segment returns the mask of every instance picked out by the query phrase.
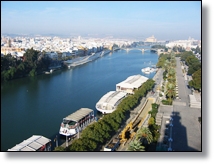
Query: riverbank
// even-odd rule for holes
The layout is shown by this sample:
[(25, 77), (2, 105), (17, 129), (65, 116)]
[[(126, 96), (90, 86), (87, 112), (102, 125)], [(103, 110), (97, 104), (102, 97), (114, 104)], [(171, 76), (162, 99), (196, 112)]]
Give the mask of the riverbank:
[(83, 57), (75, 58), (77, 59), (65, 61), (63, 62), (65, 66), (66, 65), (69, 69), (72, 67), (74, 67), (85, 64), (89, 62), (91, 62), (111, 52), (110, 50), (104, 50), (99, 52), (93, 53), (91, 55)]
[[(52, 140), (52, 146), (57, 144), (53, 142), (56, 135), (59, 135), (59, 127), (63, 117), (74, 112), (82, 107), (87, 107), (94, 110), (96, 115), (96, 111), (95, 104), (105, 93), (111, 90), (116, 90), (114, 85), (132, 75), (140, 74), (143, 75), (141, 71), (142, 67), (145, 67), (144, 62), (149, 61), (153, 63), (157, 63), (157, 55), (153, 53), (147, 52), (142, 55), (142, 52), (133, 50), (127, 53), (126, 51), (119, 51), (108, 54), (99, 59), (94, 62), (89, 63), (82, 66), (78, 66), (73, 69), (67, 69), (67, 68), (56, 71), (52, 74), (48, 75), (43, 74), (39, 76), (22, 78), (6, 82), (1, 84), (1, 99), (2, 137), (1, 150), (5, 151), (20, 142), (34, 134), (40, 134)], [(16, 127), (13, 131), (9, 128), (7, 128), (9, 119), (16, 123)], [(15, 138), (11, 135), (11, 131), (17, 135)], [(153, 78), (153, 73), (146, 76)], [(58, 145), (61, 145), (60, 140)]]

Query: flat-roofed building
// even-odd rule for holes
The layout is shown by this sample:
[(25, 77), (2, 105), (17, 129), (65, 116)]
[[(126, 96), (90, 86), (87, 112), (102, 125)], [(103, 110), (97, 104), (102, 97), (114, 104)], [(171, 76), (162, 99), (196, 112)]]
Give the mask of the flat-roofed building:
[(96, 104), (96, 109), (104, 114), (109, 113), (111, 113), (116, 110), (117, 105), (122, 101), (122, 99), (126, 97), (127, 93), (118, 91), (111, 91), (107, 93), (103, 96), (101, 98)]
[(134, 94), (134, 90), (139, 88), (142, 84), (148, 80), (148, 78), (144, 76), (140, 75), (134, 75), (127, 78), (127, 79), (117, 84), (116, 85), (116, 91), (122, 91), (130, 94)]

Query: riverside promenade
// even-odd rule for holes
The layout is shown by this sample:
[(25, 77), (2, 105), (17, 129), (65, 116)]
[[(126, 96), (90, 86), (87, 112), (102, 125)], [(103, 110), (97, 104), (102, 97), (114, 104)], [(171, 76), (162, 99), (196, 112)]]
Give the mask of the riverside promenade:
[(185, 151), (201, 151), (201, 125), (198, 121), (198, 117), (201, 117), (201, 109), (195, 108), (190, 108), (189, 103), (189, 99), (188, 95), (192, 92), (187, 86), (187, 82), (184, 74), (183, 74), (179, 58), (176, 58), (176, 75), (178, 86), (178, 91), (179, 99), (173, 100), (173, 105), (160, 105), (157, 116), (161, 126), (160, 133), (160, 137), (158, 141), (159, 150), (168, 151), (176, 151), (180, 152)]
[(173, 101), (173, 126), (172, 139), (173, 137), (172, 149), (175, 151), (201, 151), (202, 147), (201, 142), (201, 125), (198, 120), (198, 117), (201, 117), (201, 108), (190, 108), (189, 105), (189, 99), (188, 95), (192, 92), (187, 87), (187, 82), (184, 75), (183, 75), (179, 58), (176, 58), (177, 63), (176, 64), (176, 73), (178, 84), (178, 88), (180, 100), (177, 99)]

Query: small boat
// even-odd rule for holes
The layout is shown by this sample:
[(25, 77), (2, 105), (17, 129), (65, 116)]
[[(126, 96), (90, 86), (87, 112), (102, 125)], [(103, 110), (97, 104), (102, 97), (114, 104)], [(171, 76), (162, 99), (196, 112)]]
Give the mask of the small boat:
[(150, 74), (150, 73), (158, 71), (157, 70), (157, 68), (150, 67), (146, 67), (146, 68), (141, 69), (142, 72), (146, 74)]
[(52, 69), (49, 71), (45, 71), (45, 74), (50, 74), (54, 71)]
[(142, 72), (146, 74), (150, 74), (151, 72), (151, 68), (150, 67), (146, 67), (146, 68), (141, 69)]

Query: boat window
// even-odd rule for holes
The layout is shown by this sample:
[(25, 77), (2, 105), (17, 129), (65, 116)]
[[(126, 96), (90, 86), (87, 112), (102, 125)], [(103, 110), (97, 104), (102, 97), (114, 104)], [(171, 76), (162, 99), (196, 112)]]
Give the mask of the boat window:
[(70, 120), (63, 119), (63, 124), (67, 124), (69, 121)]
[(75, 125), (77, 123), (75, 121), (71, 121), (67, 124), (70, 125)]

